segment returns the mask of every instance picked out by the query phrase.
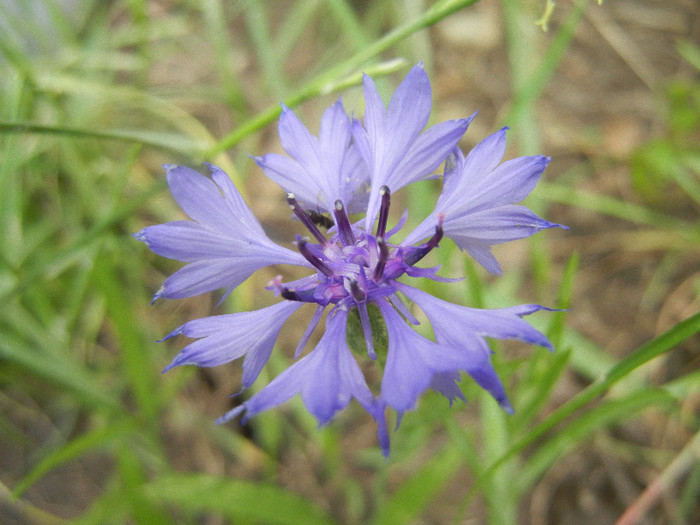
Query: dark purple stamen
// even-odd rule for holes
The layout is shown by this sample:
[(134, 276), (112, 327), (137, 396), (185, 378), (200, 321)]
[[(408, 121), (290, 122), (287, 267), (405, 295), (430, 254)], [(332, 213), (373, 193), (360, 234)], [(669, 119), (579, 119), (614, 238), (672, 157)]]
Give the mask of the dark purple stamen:
[(339, 235), (344, 246), (352, 246), (356, 243), (356, 239), (352, 230), (348, 216), (344, 208), (342, 201), (338, 200), (335, 203), (335, 208), (334, 215), (335, 217)]
[(301, 301), (303, 300), (300, 295), (296, 292), (290, 289), (286, 288), (282, 288), (280, 294), (284, 299), (295, 301)]
[(428, 242), (421, 247), (415, 249), (408, 254), (404, 259), (404, 263), (410, 266), (414, 265), (428, 254), (433, 248), (437, 247), (443, 236), (442, 219), (440, 219), (439, 223), (436, 227), (434, 235), (430, 238)]
[(381, 197), (381, 203), (379, 213), (379, 217), (377, 226), (376, 237), (379, 238), (384, 238), (388, 219), (388, 214), (390, 203), (390, 191), (388, 186), (384, 185), (379, 190)]
[(312, 252), (308, 245), (308, 239), (297, 235), (297, 239), (296, 243), (300, 253), (308, 261), (322, 273), (329, 277), (333, 275), (332, 270), (320, 259)]
[(287, 288), (282, 288), (280, 294), (284, 299), (292, 301), (304, 302), (311, 303), (316, 303), (322, 306), (328, 305), (328, 301), (318, 300), (320, 299), (314, 295), (314, 290), (307, 290), (297, 291)]
[(286, 199), (290, 207), (294, 213), (301, 221), (304, 225), (319, 242), (321, 245), (325, 246), (328, 242), (326, 238), (317, 227), (312, 220), (298, 203), (293, 193), (287, 193)]
[(389, 250), (385, 241), (383, 237), (377, 237), (377, 243), (379, 250), (379, 258), (374, 270), (373, 275), (373, 280), (377, 282), (382, 279), (385, 266), (388, 259)]
[(365, 292), (359, 288), (358, 282), (354, 280), (350, 280), (350, 287), (352, 296), (356, 303), (362, 303), (366, 301), (367, 296)]

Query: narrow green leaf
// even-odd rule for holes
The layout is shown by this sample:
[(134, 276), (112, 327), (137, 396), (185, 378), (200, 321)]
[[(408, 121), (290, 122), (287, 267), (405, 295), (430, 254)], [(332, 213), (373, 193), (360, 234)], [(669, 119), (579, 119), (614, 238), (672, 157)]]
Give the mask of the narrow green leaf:
[[(563, 273), (562, 280), (557, 293), (555, 308), (564, 310), (569, 309), (572, 305), (572, 299), (574, 280), (579, 265), (580, 257), (576, 251), (568, 260)], [(563, 336), (567, 314), (563, 312), (552, 316), (547, 334), (555, 348), (560, 348), (563, 341)]]
[(296, 525), (303, 523), (324, 525), (335, 523), (317, 507), (304, 498), (285, 489), (268, 484), (236, 479), (230, 479), (207, 474), (189, 473), (177, 473), (163, 476), (144, 486), (144, 496), (153, 503), (165, 505), (189, 512), (221, 513), (225, 518), (232, 520), (253, 520), (269, 524)]
[(453, 446), (448, 445), (400, 485), (378, 510), (371, 523), (375, 525), (390, 525), (411, 523), (417, 520), (428, 505), (451, 478), (462, 464), (463, 459), (459, 449)]
[(328, 0), (325, 5), (329, 12), (330, 16), (334, 18), (341, 32), (353, 45), (356, 50), (363, 47), (369, 45), (367, 30), (363, 26), (357, 15), (357, 10), (353, 9), (346, 0)]
[(168, 188), (164, 177), (152, 185), (150, 189), (137, 197), (119, 206), (101, 220), (93, 225), (68, 246), (50, 254), (43, 253), (23, 269), (19, 279), (10, 286), (2, 290), (0, 300), (5, 301), (21, 292), (30, 285), (44, 279), (54, 278), (62, 273), (66, 268), (80, 259), (86, 250), (92, 249), (95, 243), (102, 241), (104, 233), (109, 229), (131, 215), (153, 196)]
[[(210, 158), (236, 145), (245, 138), (268, 125), (278, 118), (281, 112), (281, 105), (276, 103), (249, 119), (224, 137), (213, 147), (203, 154), (203, 158)], [(355, 74), (330, 77), (326, 74), (319, 77), (292, 95), (283, 101), (286, 106), (292, 108), (311, 98), (321, 95), (331, 94), (361, 83), (361, 73), (357, 72)], [(404, 62), (391, 61), (380, 65), (364, 68), (366, 73), (375, 77), (388, 74), (394, 71), (398, 65)]]
[(7, 360), (33, 374), (72, 392), (85, 404), (90, 406), (118, 410), (121, 406), (120, 402), (99, 383), (96, 376), (90, 374), (75, 362), (67, 359), (65, 355), (61, 358), (55, 355), (37, 351), (36, 348), (7, 333), (0, 333), (0, 357)]
[(506, 453), (494, 462), (475, 485), (470, 488), (469, 494), (473, 495), (481, 486), (502, 464), (577, 411), (585, 407), (634, 370), (655, 358), (671, 350), (674, 346), (700, 332), (700, 313), (698, 313), (679, 323), (664, 333), (643, 345), (632, 354), (615, 365), (602, 377), (587, 387), (568, 402), (557, 409), (545, 420), (533, 428), (524, 436), (513, 444)]
[(132, 431), (134, 427), (131, 421), (122, 421), (121, 423), (91, 430), (56, 449), (46, 456), (23, 478), (17, 483), (13, 490), (13, 497), (20, 497), (32, 485), (49, 472), (59, 466), (75, 459), (90, 451), (108, 446), (113, 443), (122, 441), (125, 435)]
[(287, 92), (286, 81), (280, 61), (286, 58), (280, 55), (279, 51), (272, 39), (265, 10), (266, 3), (259, 0), (248, 0), (245, 4), (245, 21), (248, 28), (248, 34), (253, 44), (252, 48), (256, 54), (269, 92), (274, 96), (279, 98)]
[(158, 132), (143, 129), (123, 130), (116, 129), (103, 131), (89, 128), (81, 128), (59, 125), (51, 125), (27, 122), (0, 121), (0, 133), (29, 133), (58, 135), (82, 138), (126, 141), (166, 149), (190, 157), (195, 157), (206, 148), (207, 144), (198, 141), (192, 137), (174, 133)]
[[(552, 39), (545, 54), (534, 70), (526, 70), (523, 74), (527, 73), (527, 78), (523, 78), (515, 95), (504, 122), (522, 122), (523, 118), (541, 94), (544, 88), (556, 70), (570, 44), (576, 30), (589, 3), (587, 0), (577, 0)], [(522, 42), (514, 41), (514, 46), (522, 46)], [(523, 17), (515, 21), (519, 25)]]
[(569, 349), (558, 348), (553, 355), (543, 349), (538, 349), (536, 354), (530, 358), (527, 374), (520, 382), (517, 397), (516, 411), (514, 415), (513, 426), (514, 430), (525, 428), (534, 421), (542, 408), (550, 400), (549, 395), (566, 368), (573, 352)]
[(148, 343), (140, 329), (140, 325), (133, 309), (129, 307), (129, 298), (125, 291), (125, 283), (118, 278), (116, 265), (120, 262), (111, 259), (105, 249), (94, 265), (94, 273), (95, 285), (106, 301), (109, 317), (118, 337), (124, 373), (129, 386), (133, 393), (139, 409), (143, 417), (148, 421), (157, 421), (160, 397), (155, 384), (154, 368), (149, 354), (144, 352)]
[[(293, 107), (304, 101), (321, 94), (328, 94), (333, 92), (324, 87), (329, 85), (338, 87), (337, 80), (345, 78), (355, 69), (415, 32), (434, 24), (458, 10), (473, 4), (479, 0), (443, 0), (435, 4), (418, 18), (391, 31), (370, 45), (363, 48), (347, 60), (329, 69), (309, 82), (284, 101), (287, 106)], [(279, 105), (275, 104), (222, 138), (215, 146), (205, 153), (205, 158), (209, 158), (232, 147), (244, 138), (275, 120), (280, 112)], [(370, 75), (372, 69), (368, 67), (364, 70)]]
[(130, 522), (142, 525), (172, 525), (172, 517), (168, 515), (166, 509), (144, 496), (143, 491), (144, 484), (147, 480), (148, 474), (144, 465), (137, 451), (127, 447), (121, 447), (117, 452), (118, 465), (120, 474), (120, 480), (123, 486), (123, 493), (126, 500), (131, 518)]
[(523, 491), (529, 490), (545, 471), (565, 453), (573, 448), (581, 445), (583, 441), (596, 431), (611, 425), (617, 424), (633, 417), (641, 410), (652, 406), (661, 407), (677, 405), (676, 399), (663, 389), (645, 389), (632, 392), (624, 398), (609, 400), (577, 418), (563, 429), (541, 444), (524, 465), (518, 477), (518, 482), (521, 486)]
[(528, 198), (535, 200), (541, 200), (560, 203), (570, 206), (589, 210), (594, 212), (628, 221), (655, 227), (676, 229), (679, 225), (677, 221), (665, 215), (641, 206), (609, 196), (556, 183), (543, 182), (538, 183), (538, 191), (532, 193)]

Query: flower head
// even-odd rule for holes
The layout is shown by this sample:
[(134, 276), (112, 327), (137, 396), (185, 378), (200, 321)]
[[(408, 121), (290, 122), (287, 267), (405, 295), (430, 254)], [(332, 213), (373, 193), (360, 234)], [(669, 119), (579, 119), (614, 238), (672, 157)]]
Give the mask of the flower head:
[[(287, 203), (307, 232), (296, 237), (296, 252), (280, 246), (269, 239), (225, 173), (211, 165), (211, 179), (185, 167), (165, 166), (172, 194), (192, 220), (147, 227), (135, 236), (161, 255), (188, 263), (166, 281), (155, 297), (183, 297), (222, 288), (228, 293), (256, 270), (275, 263), (309, 267), (311, 275), (290, 283), (277, 276), (267, 287), (283, 300), (264, 309), (192, 320), (165, 337), (182, 334), (197, 340), (187, 345), (166, 369), (183, 364), (214, 366), (244, 357), (243, 389), (252, 384), (269, 358), (281, 328), (292, 313), (306, 304), (314, 309), (312, 320), (297, 347), (296, 358), (302, 355), (309, 338), (326, 313), (325, 330), (318, 344), (263, 389), (217, 420), (222, 423), (243, 414), (244, 420), (298, 395), (322, 426), (354, 399), (376, 420), (381, 447), (387, 455), (389, 439), (385, 419), (386, 408), (395, 409), (399, 422), (404, 412), (414, 408), (423, 392), (430, 388), (452, 400), (464, 397), (456, 382), (463, 371), (489, 392), (506, 411), (513, 411), (493, 366), (486, 337), (519, 340), (553, 349), (546, 337), (521, 318), (544, 308), (531, 304), (496, 310), (474, 309), (445, 302), (403, 282), (403, 276), (451, 281), (436, 275), (437, 269), (418, 265), (447, 236), (494, 273), (501, 271), (490, 252), (490, 245), (524, 237), (555, 225), (514, 204), (530, 193), (549, 160), (544, 157), (522, 157), (499, 164), (505, 148), (505, 130), (488, 137), (465, 157), (456, 145), (473, 117), (441, 123), (425, 130), (430, 111), (430, 83), (420, 64), (412, 69), (385, 108), (370, 77), (364, 79), (366, 110), (364, 124), (347, 116), (340, 101), (324, 112), (319, 137), (312, 136), (289, 108), (283, 108), (280, 124), (281, 144), (290, 157), (274, 154), (254, 158), (259, 166), (287, 192)], [(431, 174), (445, 162), (443, 189), (434, 210), (417, 228), (399, 240), (404, 218), (395, 225), (388, 224), (392, 192)], [(380, 394), (373, 395), (347, 342), (349, 315), (358, 315), (368, 358), (384, 365)], [(432, 325), (435, 339), (425, 338), (411, 327), (419, 323), (406, 299), (422, 310)], [(375, 348), (372, 317), (381, 315), (388, 339), (387, 348)], [(327, 211), (331, 228), (324, 234), (314, 214)], [(351, 213), (365, 209), (365, 220), (351, 221)]]

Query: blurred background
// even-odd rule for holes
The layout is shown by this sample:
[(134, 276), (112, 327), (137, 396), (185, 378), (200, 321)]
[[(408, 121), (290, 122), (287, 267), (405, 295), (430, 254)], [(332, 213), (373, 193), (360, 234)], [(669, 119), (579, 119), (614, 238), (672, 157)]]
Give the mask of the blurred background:
[[(543, 0), (232, 1), (216, 0), (4, 0), (0, 6), (0, 518), (2, 524), (120, 523), (555, 524), (688, 524), (700, 522), (700, 264), (700, 16), (696, 0), (547, 1)], [(296, 276), (283, 267), (260, 271), (217, 307), (221, 294), (149, 304), (154, 291), (181, 264), (155, 256), (130, 235), (151, 224), (184, 218), (165, 185), (163, 163), (182, 163), (201, 170), (208, 160), (228, 171), (273, 239), (289, 247), (296, 231), (282, 193), (248, 157), (281, 150), (275, 126), (281, 100), (293, 108), (315, 134), (323, 110), (342, 95), (346, 109), (361, 117), (360, 72), (373, 74), (386, 99), (411, 66), (422, 59), (433, 85), (433, 122), (479, 113), (460, 144), (466, 150), (505, 124), (510, 127), (507, 157), (540, 153), (554, 158), (526, 204), (549, 220), (570, 226), (569, 232), (551, 230), (495, 250), (505, 274), (493, 279), (446, 241), (432, 261), (443, 265), (442, 275), (467, 278), (457, 285), (430, 284), (430, 292), (463, 305), (493, 307), (534, 302), (570, 310), (530, 319), (555, 342), (555, 354), (521, 344), (494, 344), (495, 360), (517, 413), (508, 417), (466, 377), (461, 385), (469, 403), (450, 406), (430, 392), (392, 435), (392, 455), (385, 461), (377, 447), (374, 422), (354, 403), (321, 430), (298, 399), (242, 425), (214, 426), (214, 419), (241, 401), (228, 396), (240, 389), (240, 363), (202, 370), (186, 367), (159, 374), (186, 342), (183, 337), (155, 343), (174, 328), (195, 317), (263, 307), (276, 301), (263, 287), (273, 275)], [(439, 181), (425, 181), (397, 195), (397, 215), (407, 206), (415, 223), (427, 213), (440, 189)], [(252, 390), (256, 391), (289, 364), (304, 322), (285, 328), (274, 356)]]

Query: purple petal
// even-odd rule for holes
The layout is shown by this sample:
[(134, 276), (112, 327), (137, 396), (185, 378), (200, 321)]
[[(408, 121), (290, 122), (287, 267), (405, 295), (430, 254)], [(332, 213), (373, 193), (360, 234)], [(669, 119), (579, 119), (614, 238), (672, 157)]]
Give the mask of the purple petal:
[(520, 157), (504, 162), (492, 171), (488, 176), (476, 181), (470, 186), (467, 200), (471, 209), (477, 210), (487, 206), (493, 207), (520, 202), (534, 189), (542, 173), (551, 159), (543, 156), (532, 156), (530, 157)]
[(375, 417), (378, 427), (377, 433), (378, 435), (378, 440), (384, 456), (388, 458), (390, 450), (390, 441), (386, 424), (385, 413), (386, 404), (379, 400), (376, 403)]
[(351, 134), (351, 121), (344, 109), (340, 99), (335, 104), (326, 110), (322, 118), (319, 133), (319, 139), (320, 149), (323, 154), (325, 172), (325, 180), (330, 193), (327, 197), (331, 199), (341, 198), (341, 189), (344, 181), (343, 168), (346, 153), (350, 144)]
[(456, 382), (460, 380), (460, 375), (458, 371), (449, 371), (451, 372), (438, 373), (434, 375), (431, 381), (430, 388), (441, 394), (450, 400), (450, 406), (457, 397), (466, 403), (466, 399), (461, 389), (457, 386)]
[[(457, 147), (455, 147), (446, 159), (445, 162), (443, 176), (443, 187), (442, 194), (447, 195), (453, 194), (457, 185), (457, 181), (459, 181), (459, 174), (461, 174), (465, 160), (466, 160), (462, 151)], [(471, 118), (472, 119), (476, 116), (476, 112)]]
[[(357, 119), (354, 119), (352, 123), (352, 130), (353, 142), (355, 149), (359, 154), (362, 159), (367, 166), (374, 166), (372, 148), (369, 141), (369, 136), (367, 131)], [(367, 115), (365, 115), (365, 124), (367, 120)]]
[(398, 165), (386, 179), (385, 184), (394, 192), (407, 185), (423, 178), (434, 171), (442, 164), (449, 153), (454, 149), (469, 125), (471, 119), (461, 119), (444, 122), (431, 127), (418, 137)]
[(166, 165), (166, 176), (172, 195), (186, 214), (194, 221), (211, 230), (221, 230), (227, 228), (234, 229), (238, 226), (232, 219), (219, 188), (213, 180), (189, 168), (181, 166)]
[[(225, 205), (234, 221), (236, 229), (243, 228), (253, 235), (265, 236), (264, 231), (252, 211), (248, 206), (228, 175), (220, 168), (212, 164), (206, 163), (209, 168), (212, 178), (223, 194)], [(217, 228), (222, 229), (219, 223)]]
[(491, 363), (491, 352), (484, 338), (485, 336), (502, 339), (516, 339), (532, 344), (536, 344), (552, 350), (552, 345), (544, 335), (520, 317), (546, 308), (536, 305), (524, 305), (503, 309), (487, 310), (464, 307), (441, 300), (407, 285), (399, 285), (399, 289), (422, 309), (430, 321), (437, 341), (458, 350), (460, 363), (459, 369), (464, 370), (483, 388), (489, 392), (506, 411), (512, 412), (512, 408), (507, 398), (504, 388)]
[(254, 272), (259, 269), (275, 263), (267, 256), (261, 254), (256, 256), (203, 260), (190, 263), (185, 266), (167, 278), (154, 298), (182, 298), (206, 293), (221, 288), (232, 290), (243, 282)]
[(479, 386), (485, 390), (496, 400), (503, 410), (510, 414), (515, 412), (508, 398), (503, 385), (492, 364), (490, 356), (479, 366), (475, 366), (470, 370), (466, 371)]
[(456, 371), (458, 365), (445, 347), (423, 337), (408, 326), (391, 305), (382, 301), (378, 303), (385, 320), (389, 340), (387, 359), (382, 380), (381, 399), (400, 413), (414, 408), (418, 398), (432, 383), (435, 374)]
[(204, 293), (223, 287), (229, 292), (250, 276), (255, 270), (274, 264), (289, 264), (310, 267), (309, 263), (298, 253), (279, 246), (269, 239), (228, 176), (218, 167), (209, 164), (212, 179), (186, 167), (166, 165), (167, 179), (173, 195), (182, 208), (193, 220), (189, 221), (179, 221), (148, 227), (133, 235), (139, 240), (146, 243), (153, 251), (163, 256), (190, 263), (167, 279), (154, 298), (179, 298)]
[(541, 230), (560, 226), (540, 218), (527, 208), (519, 205), (505, 205), (476, 212), (470, 212), (463, 215), (446, 215), (443, 225), (445, 235), (451, 238), (461, 247), (465, 249), (469, 242), (475, 241), (492, 245), (520, 239), (533, 235)]
[(284, 149), (291, 158), (270, 154), (255, 158), (257, 164), (262, 167), (267, 175), (311, 209), (323, 209), (333, 214), (335, 201), (339, 199), (347, 205), (355, 199), (355, 193), (368, 180), (369, 175), (360, 157), (351, 144), (351, 119), (346, 113), (340, 100), (327, 109), (324, 113), (318, 138), (313, 136), (290, 109), (284, 107), (279, 123), (280, 135)]
[(213, 259), (229, 257), (245, 244), (241, 239), (234, 239), (225, 233), (209, 231), (193, 221), (176, 221), (147, 227), (133, 236), (145, 243), (152, 251), (160, 256), (185, 262), (192, 262), (204, 259)]
[(379, 95), (373, 80), (368, 75), (363, 75), (363, 85), (365, 105), (364, 122), (364, 127), (366, 130), (367, 136), (370, 141), (370, 150), (373, 155), (370, 165), (375, 163), (379, 164), (379, 159), (374, 156), (379, 152), (383, 152), (386, 148), (387, 132), (387, 120), (386, 109), (384, 103)]
[(500, 163), (505, 152), (506, 144), (506, 132), (507, 128), (503, 128), (480, 142), (471, 150), (461, 164), (460, 169), (452, 174), (449, 193), (443, 193), (438, 201), (438, 209), (446, 210), (467, 200), (471, 201), (471, 186), (479, 184), (482, 179), (490, 177), (491, 173)]
[(492, 275), (502, 275), (502, 271), (500, 265), (492, 253), (490, 245), (479, 241), (465, 241), (464, 239), (461, 243), (457, 243), (460, 248), (466, 251), (482, 266)]
[(421, 64), (414, 66), (395, 91), (389, 103), (387, 114), (387, 132), (390, 139), (387, 150), (387, 155), (383, 163), (379, 165), (379, 172), (387, 172), (393, 170), (409, 147), (427, 124), (430, 114), (432, 102), (432, 92), (428, 76)]
[(423, 240), (432, 236), (435, 232), (435, 228), (438, 223), (437, 212), (433, 211), (413, 230), (407, 235), (401, 243), (402, 246), (412, 246)]
[[(293, 158), (301, 165), (306, 168), (306, 170), (312, 177), (322, 173), (322, 167), (320, 161), (318, 139), (312, 135), (291, 109), (283, 105), (283, 109), (279, 122), (279, 133), (283, 148), (289, 156)], [(320, 180), (314, 180), (315, 184), (320, 185), (324, 183)]]
[(215, 316), (191, 321), (176, 330), (176, 332), (198, 340), (186, 346), (174, 359), (164, 372), (176, 366), (188, 364), (203, 367), (212, 367), (233, 361), (245, 355), (243, 386), (248, 387), (254, 382), (263, 366), (267, 362), (281, 328), (290, 315), (300, 307), (303, 303), (284, 301), (272, 306), (255, 311)]
[[(376, 419), (378, 414), (374, 398), (345, 340), (345, 333), (347, 321), (347, 312), (338, 311), (335, 316), (331, 316), (327, 321), (326, 331), (315, 349), (283, 372), (262, 390), (244, 403), (245, 420), (263, 411), (283, 403), (295, 395), (300, 394), (308, 410), (314, 415), (321, 425), (328, 423), (337, 412), (345, 407), (354, 396)], [(239, 407), (220, 418), (217, 422), (225, 422), (242, 412)]]
[(359, 148), (370, 169), (372, 185), (365, 222), (365, 230), (370, 231), (378, 210), (380, 188), (388, 182), (392, 176), (397, 177), (397, 168), (401, 162), (409, 153), (409, 149), (427, 123), (431, 107), (431, 91), (429, 79), (421, 64), (417, 64), (408, 74), (394, 93), (389, 104), (388, 110), (385, 109), (372, 80), (365, 76), (365, 125), (371, 156), (370, 160), (363, 144)]
[(402, 284), (398, 284), (398, 289), (418, 305), (425, 313), (436, 331), (436, 339), (440, 342), (454, 346), (462, 346), (460, 342), (471, 334), (502, 339), (517, 339), (532, 344), (536, 344), (552, 350), (552, 345), (544, 335), (521, 318), (541, 310), (550, 310), (542, 306), (530, 304), (500, 309), (482, 309), (465, 307), (442, 300), (415, 288)]
[(298, 162), (288, 157), (276, 154), (267, 154), (261, 157), (254, 157), (256, 164), (262, 168), (267, 176), (285, 190), (285, 192), (293, 193), (298, 201), (303, 203), (309, 208), (314, 208), (318, 206), (320, 189), (318, 185)]
[(348, 213), (365, 213), (369, 194), (370, 184), (370, 174), (355, 144), (353, 144), (347, 151), (345, 155), (339, 176), (340, 182), (340, 198), (345, 203)]

